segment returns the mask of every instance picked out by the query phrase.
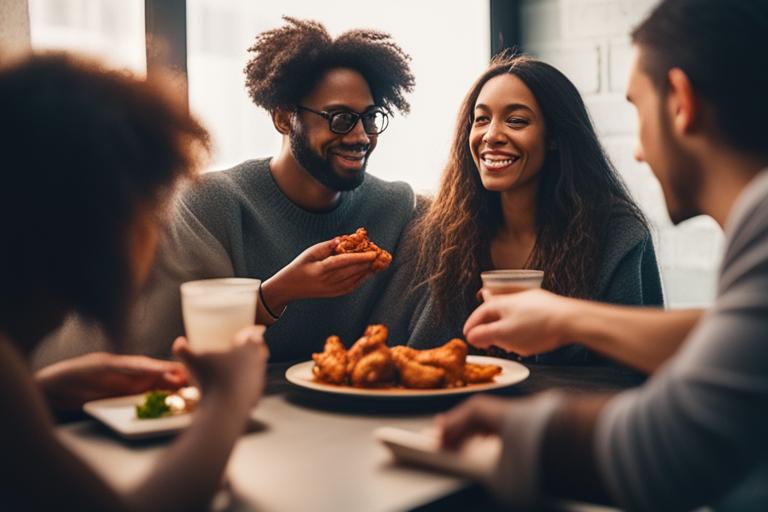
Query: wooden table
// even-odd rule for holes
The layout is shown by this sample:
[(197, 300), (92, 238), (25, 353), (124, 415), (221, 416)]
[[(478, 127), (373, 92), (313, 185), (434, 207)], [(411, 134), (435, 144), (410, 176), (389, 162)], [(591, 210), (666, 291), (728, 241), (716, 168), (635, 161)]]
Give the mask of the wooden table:
[[(393, 511), (419, 508), (442, 509), (477, 498), (469, 481), (454, 477), (394, 465), (385, 449), (373, 440), (372, 433), (378, 426), (393, 426), (417, 431), (429, 426), (435, 413), (446, 410), (461, 400), (457, 398), (401, 401), (366, 400), (324, 395), (295, 387), (284, 379), (286, 364), (270, 364), (267, 392), (253, 415), (259, 424), (239, 440), (226, 471), (234, 496), (228, 510), (285, 511), (302, 510), (321, 511)], [(116, 487), (127, 488), (140, 479), (168, 446), (168, 439), (137, 442), (124, 442), (92, 420), (83, 420), (60, 425), (57, 429), (61, 439)], [(575, 392), (619, 390), (639, 383), (643, 379), (639, 375), (613, 366), (593, 367), (564, 367), (529, 365), (532, 374), (526, 381), (495, 394), (518, 396), (556, 387)]]

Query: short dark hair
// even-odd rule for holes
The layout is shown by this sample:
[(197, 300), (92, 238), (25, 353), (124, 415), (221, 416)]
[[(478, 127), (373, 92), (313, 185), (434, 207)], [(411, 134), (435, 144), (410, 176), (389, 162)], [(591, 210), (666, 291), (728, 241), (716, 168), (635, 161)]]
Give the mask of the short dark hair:
[(385, 33), (369, 30), (352, 30), (332, 39), (323, 25), (318, 22), (285, 17), (286, 25), (259, 34), (248, 51), (255, 54), (245, 67), (246, 87), (255, 104), (271, 112), (275, 107), (293, 107), (309, 94), (327, 70), (341, 67), (356, 70), (367, 80), (376, 104), (392, 113), (393, 107), (403, 113), (408, 113), (410, 106), (404, 95), (413, 91), (415, 82), (409, 66), (410, 57)]
[(632, 41), (649, 54), (641, 64), (659, 90), (666, 91), (668, 70), (678, 67), (685, 72), (696, 90), (712, 109), (719, 134), (732, 146), (755, 154), (766, 155), (768, 151), (768, 131), (764, 128), (768, 114), (768, 69), (760, 59), (768, 55), (768, 0), (663, 0), (632, 33)]
[(9, 329), (15, 318), (30, 314), (42, 297), (67, 311), (75, 311), (101, 323), (110, 334), (120, 335), (129, 302), (136, 292), (133, 281), (129, 231), (141, 211), (158, 212), (178, 178), (195, 174), (201, 150), (209, 146), (206, 132), (161, 84), (133, 78), (128, 73), (103, 70), (99, 65), (62, 54), (49, 54), (30, 57), (0, 70), (0, 154), (2, 158), (0, 196), (0, 234), (3, 246), (0, 252), (0, 328)]

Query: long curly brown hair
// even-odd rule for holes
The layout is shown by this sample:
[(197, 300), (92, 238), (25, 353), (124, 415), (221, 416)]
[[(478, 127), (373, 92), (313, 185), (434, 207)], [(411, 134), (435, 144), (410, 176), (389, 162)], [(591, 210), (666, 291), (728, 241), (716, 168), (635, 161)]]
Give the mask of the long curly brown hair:
[(270, 111), (277, 107), (290, 107), (299, 103), (315, 86), (326, 70), (339, 67), (351, 68), (363, 75), (368, 83), (376, 104), (393, 114), (393, 107), (405, 114), (409, 112), (410, 106), (404, 95), (413, 91), (415, 80), (409, 66), (410, 57), (386, 33), (369, 30), (354, 30), (344, 33), (334, 40), (321, 23), (314, 21), (283, 17), (287, 23), (283, 26), (259, 34), (248, 51), (255, 54), (245, 67), (246, 87), (254, 103)]
[(507, 73), (514, 75), (523, 81), (537, 99), (545, 119), (547, 147), (557, 148), (548, 152), (541, 171), (535, 216), (537, 227), (536, 242), (527, 267), (546, 270), (543, 288), (568, 296), (585, 297), (590, 295), (590, 285), (594, 280), (598, 257), (603, 246), (607, 227), (606, 218), (617, 208), (624, 210), (647, 226), (644, 216), (631, 197), (598, 141), (585, 106), (575, 86), (554, 67), (530, 57), (505, 53), (494, 58), (489, 67), (472, 86), (461, 105), (449, 158), (436, 196), (416, 227), (419, 241), (415, 286), (428, 285), (433, 298), (445, 314), (453, 313), (480, 288), (480, 270), (490, 253), (490, 244), (503, 222), (500, 193), (487, 190), (483, 187), (469, 148), (469, 139), (475, 104), (482, 88), (491, 78)]

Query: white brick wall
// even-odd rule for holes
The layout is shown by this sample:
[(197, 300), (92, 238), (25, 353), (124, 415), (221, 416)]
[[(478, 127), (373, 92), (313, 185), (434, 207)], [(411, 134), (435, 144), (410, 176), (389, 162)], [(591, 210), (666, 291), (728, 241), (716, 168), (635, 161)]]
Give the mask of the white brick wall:
[(712, 219), (703, 216), (674, 227), (669, 220), (660, 186), (647, 165), (636, 162), (632, 155), (636, 144), (637, 122), (634, 109), (624, 98), (632, 49), (629, 38), (630, 31), (655, 5), (657, 0), (523, 0), (521, 4), (522, 45), (524, 50), (556, 66), (574, 82), (584, 98), (604, 147), (653, 225), (657, 254), (660, 262), (667, 302), (672, 307), (701, 306), (709, 304), (714, 299), (716, 275), (723, 246), (722, 232)]

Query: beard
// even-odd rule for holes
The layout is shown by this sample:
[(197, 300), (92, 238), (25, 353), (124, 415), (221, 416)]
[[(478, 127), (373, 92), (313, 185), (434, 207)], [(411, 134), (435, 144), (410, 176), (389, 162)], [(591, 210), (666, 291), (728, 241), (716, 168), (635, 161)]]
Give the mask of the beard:
[(702, 178), (694, 157), (682, 148), (675, 139), (670, 126), (662, 116), (659, 130), (661, 143), (660, 152), (664, 159), (662, 173), (656, 173), (661, 184), (670, 219), (675, 225), (702, 213), (699, 205), (699, 201), (702, 185)]
[[(367, 153), (360, 171), (352, 174), (343, 174), (335, 170), (330, 157), (321, 155), (312, 150), (302, 129), (299, 125), (289, 136), (291, 150), (295, 159), (313, 178), (326, 187), (339, 192), (353, 190), (362, 184), (365, 178), (365, 173), (368, 157)], [(358, 145), (339, 145), (339, 149), (358, 150), (362, 148)]]

